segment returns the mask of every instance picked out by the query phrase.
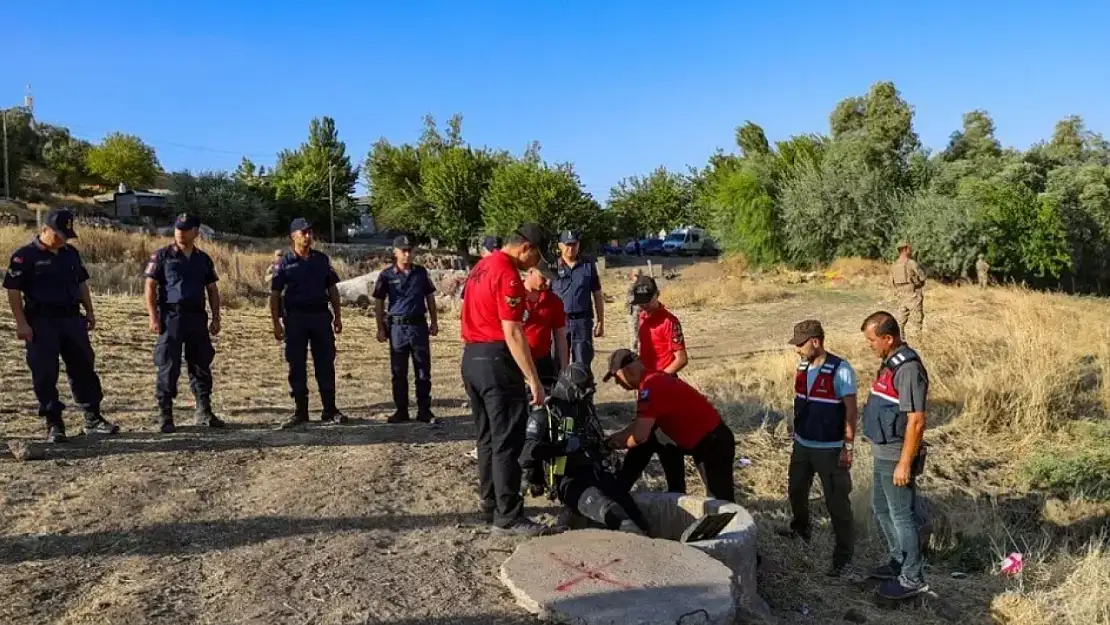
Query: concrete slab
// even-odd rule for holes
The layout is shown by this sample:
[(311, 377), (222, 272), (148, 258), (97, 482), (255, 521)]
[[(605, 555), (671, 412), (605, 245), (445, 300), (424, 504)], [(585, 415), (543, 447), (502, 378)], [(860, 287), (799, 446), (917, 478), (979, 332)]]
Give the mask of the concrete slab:
[(501, 567), (500, 578), (513, 594), (519, 605), (542, 619), (574, 625), (711, 625), (731, 623), (735, 617), (738, 590), (732, 582), (733, 573), (727, 566), (699, 550), (674, 541), (650, 538), (630, 533), (588, 529), (536, 538), (521, 544)]

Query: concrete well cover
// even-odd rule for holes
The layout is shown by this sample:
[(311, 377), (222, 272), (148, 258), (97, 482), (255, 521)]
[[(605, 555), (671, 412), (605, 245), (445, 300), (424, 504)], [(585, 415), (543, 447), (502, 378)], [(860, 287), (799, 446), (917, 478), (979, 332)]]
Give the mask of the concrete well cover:
[(621, 532), (587, 529), (532, 539), (520, 545), (501, 567), (500, 577), (522, 607), (543, 619), (577, 625), (708, 625), (732, 622), (736, 612), (736, 599), (731, 570), (719, 561), (697, 549), (676, 542)]

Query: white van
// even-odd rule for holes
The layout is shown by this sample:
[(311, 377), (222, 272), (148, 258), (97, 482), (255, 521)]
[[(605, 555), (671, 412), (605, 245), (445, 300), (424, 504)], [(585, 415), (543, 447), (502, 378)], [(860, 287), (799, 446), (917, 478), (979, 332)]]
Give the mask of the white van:
[(713, 253), (714, 246), (704, 229), (690, 226), (673, 229), (665, 238), (663, 244), (663, 254), (668, 255), (707, 255)]

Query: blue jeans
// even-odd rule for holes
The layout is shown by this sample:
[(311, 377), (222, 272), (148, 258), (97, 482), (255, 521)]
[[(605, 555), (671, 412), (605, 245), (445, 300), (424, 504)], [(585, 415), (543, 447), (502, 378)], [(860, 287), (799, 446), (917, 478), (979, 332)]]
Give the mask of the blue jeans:
[(917, 506), (917, 496), (915, 479), (911, 478), (910, 484), (902, 487), (894, 486), (893, 476), (898, 461), (875, 459), (874, 464), (872, 491), (872, 508), (881, 528), (888, 546), (891, 560), (901, 564), (901, 574), (914, 583), (923, 581), (923, 561), (921, 556), (917, 520), (915, 513)]

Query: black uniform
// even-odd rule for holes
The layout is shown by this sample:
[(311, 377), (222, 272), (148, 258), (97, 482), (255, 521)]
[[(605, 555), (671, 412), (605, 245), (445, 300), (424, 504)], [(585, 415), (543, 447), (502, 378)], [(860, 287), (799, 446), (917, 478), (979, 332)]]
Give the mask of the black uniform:
[(335, 405), (335, 375), (334, 362), (336, 351), (329, 291), (339, 280), (326, 254), (312, 249), (306, 257), (299, 257), (293, 250), (289, 250), (274, 264), (271, 282), (271, 291), (282, 296), (282, 314), (285, 336), (285, 356), (289, 366), (288, 382), (297, 407), (293, 421), (300, 422), (307, 421), (308, 390), (307, 381), (307, 356), (311, 348), (315, 376), (323, 407), (322, 421), (332, 421), (342, 416)]
[(386, 321), (390, 347), (392, 394), (397, 411), (389, 421), (398, 422), (408, 420), (408, 361), (411, 356), (414, 369), (418, 419), (427, 422), (432, 420), (430, 371), (431, 367), (430, 336), (427, 318), (426, 297), (435, 293), (436, 289), (426, 269), (414, 263), (406, 274), (395, 265), (380, 271), (371, 296), (379, 300), (387, 300)]
[(533, 495), (548, 491), (550, 499), (557, 499), (573, 512), (611, 530), (620, 529), (624, 521), (631, 521), (646, 534), (650, 531), (646, 520), (626, 487), (616, 478), (592, 400), (596, 388), (589, 367), (577, 361), (563, 371), (552, 388), (546, 407), (533, 408), (529, 418), (521, 464)]
[[(94, 366), (95, 355), (90, 342), (87, 323), (81, 312), (81, 285), (90, 278), (78, 250), (68, 244), (56, 251), (49, 251), (36, 236), (32, 241), (12, 254), (3, 282), (3, 288), (22, 292), (23, 311), (33, 333), (32, 339), (26, 342), (26, 356), (38, 405), (38, 414), (45, 419), (50, 441), (62, 443), (65, 439), (65, 427), (61, 416), (66, 406), (60, 401), (57, 385), (60, 370), (58, 357), (64, 362), (73, 398), (84, 411), (85, 432), (104, 434), (116, 434), (118, 427), (104, 420), (99, 411), (103, 396), (101, 382)], [(77, 237), (72, 228), (72, 214), (65, 210), (56, 210), (48, 214), (45, 224), (69, 239)]]
[[(568, 339), (572, 361), (585, 363), (589, 367), (594, 357), (593, 333), (594, 329), (594, 317), (593, 294), (602, 289), (596, 264), (593, 260), (580, 257), (572, 268), (561, 259), (557, 263), (555, 270), (556, 276), (551, 285), (551, 289), (563, 302), (567, 318)], [(563, 233), (560, 240), (564, 243), (574, 243), (578, 241), (577, 233), (568, 231)]]
[(163, 431), (173, 431), (172, 404), (177, 395), (177, 385), (181, 370), (182, 351), (186, 362), (191, 389), (196, 399), (196, 415), (199, 423), (217, 427), (223, 424), (211, 414), (212, 373), (211, 366), (215, 354), (210, 335), (206, 307), (208, 285), (217, 283), (218, 277), (211, 257), (201, 250), (195, 248), (188, 255), (174, 243), (158, 250), (147, 264), (144, 277), (157, 282), (157, 301), (161, 330), (154, 349), (154, 363), (157, 368), (156, 394)]

